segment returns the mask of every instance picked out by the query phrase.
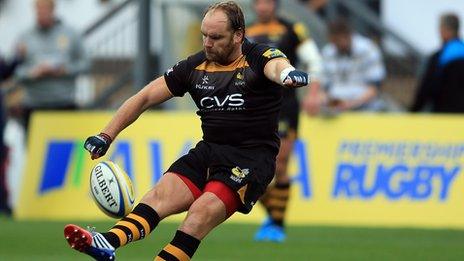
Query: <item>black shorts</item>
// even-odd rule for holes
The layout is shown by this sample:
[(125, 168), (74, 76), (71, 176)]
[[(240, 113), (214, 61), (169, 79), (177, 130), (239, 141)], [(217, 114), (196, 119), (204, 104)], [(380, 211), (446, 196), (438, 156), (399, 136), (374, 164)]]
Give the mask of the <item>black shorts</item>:
[(295, 97), (289, 96), (283, 98), (281, 110), (279, 116), (279, 121), (278, 130), (280, 138), (286, 138), (289, 134), (291, 130), (297, 133), (298, 126), (299, 120), (299, 105), (298, 101)]
[(202, 191), (208, 181), (215, 180), (222, 182), (239, 194), (242, 204), (237, 211), (245, 214), (249, 213), (253, 206), (266, 190), (268, 185), (274, 177), (275, 169), (276, 152), (273, 148), (264, 146), (249, 148), (243, 148), (200, 141), (195, 148), (191, 149), (188, 153), (180, 158), (171, 165), (167, 172), (172, 172), (187, 177), (191, 181)]

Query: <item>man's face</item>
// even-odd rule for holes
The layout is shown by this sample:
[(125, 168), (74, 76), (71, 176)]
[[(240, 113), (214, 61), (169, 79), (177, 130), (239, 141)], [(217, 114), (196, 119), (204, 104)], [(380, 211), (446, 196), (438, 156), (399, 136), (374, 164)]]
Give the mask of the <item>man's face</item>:
[(255, 0), (253, 6), (255, 12), (257, 16), (257, 19), (261, 22), (268, 22), (272, 19), (274, 18), (276, 10), (276, 4), (275, 0)]
[(341, 34), (335, 34), (330, 36), (330, 41), (336, 46), (337, 50), (341, 53), (349, 53), (351, 49), (351, 34), (339, 33)]
[(55, 18), (54, 13), (54, 8), (52, 4), (48, 2), (44, 1), (37, 1), (35, 7), (37, 23), (41, 28), (48, 28), (52, 26), (54, 22)]
[(439, 30), (440, 36), (443, 43), (445, 43), (450, 40), (454, 38), (455, 37), (452, 31), (444, 25), (441, 23), (440, 22)]
[(201, 30), (203, 37), (203, 46), (208, 60), (222, 64), (227, 64), (230, 62), (230, 58), (233, 52), (238, 48), (240, 48), (241, 40), (239, 36), (231, 30), (228, 21), (226, 14), (220, 10), (214, 10), (207, 13), (202, 21)]

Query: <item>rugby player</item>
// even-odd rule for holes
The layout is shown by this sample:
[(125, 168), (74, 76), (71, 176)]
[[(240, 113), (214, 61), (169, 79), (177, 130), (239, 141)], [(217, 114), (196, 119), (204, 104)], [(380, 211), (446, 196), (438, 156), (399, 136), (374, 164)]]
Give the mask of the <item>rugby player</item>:
[[(321, 58), (317, 47), (314, 41), (310, 38), (305, 26), (301, 23), (293, 23), (277, 15), (279, 0), (253, 0), (253, 8), (256, 14), (256, 21), (247, 28), (247, 37), (252, 41), (269, 45), (277, 48), (285, 53), (291, 64), (298, 65), (310, 72), (311, 78), (310, 92), (315, 92), (306, 94), (312, 97), (316, 95), (320, 86), (317, 76), (321, 69)], [(297, 136), (298, 124), (298, 120), (300, 108), (295, 88), (284, 88), (282, 107), (279, 118), (279, 135), (281, 139), (281, 144), (276, 163), (276, 173), (274, 182), (270, 185), (267, 191), (262, 197), (260, 201), (265, 208), (268, 216), (260, 228), (255, 235), (255, 240), (260, 241), (265, 241), (282, 242), (286, 239), (286, 235), (284, 227), (284, 221), (288, 203), (291, 182), (287, 171), (289, 159), (291, 153)]]
[(279, 149), (279, 138), (277, 132), (278, 117), (282, 96), (282, 88), (294, 88), (308, 85), (308, 74), (295, 69), (280, 50), (263, 45), (250, 43), (245, 37), (244, 17), (241, 8), (233, 1), (214, 3), (206, 10), (201, 26), (204, 50), (178, 63), (125, 102), (101, 133), (88, 138), (84, 145), (94, 159), (103, 156), (119, 133), (131, 124), (147, 109), (153, 105), (159, 104), (175, 96), (182, 96), (188, 92), (198, 107), (197, 114), (201, 117), (203, 138), (193, 149), (173, 163), (160, 180), (142, 199), (130, 214), (118, 222), (108, 232), (102, 233), (86, 230), (76, 225), (67, 225), (64, 229), (65, 237), (72, 248), (87, 254), (98, 260), (114, 260), (116, 249), (129, 243), (146, 237), (164, 218), (187, 210), (187, 215), (176, 232), (172, 241), (160, 251), (155, 260), (190, 260), (204, 237), (213, 229), (236, 212), (249, 213), (274, 176), (276, 155)]

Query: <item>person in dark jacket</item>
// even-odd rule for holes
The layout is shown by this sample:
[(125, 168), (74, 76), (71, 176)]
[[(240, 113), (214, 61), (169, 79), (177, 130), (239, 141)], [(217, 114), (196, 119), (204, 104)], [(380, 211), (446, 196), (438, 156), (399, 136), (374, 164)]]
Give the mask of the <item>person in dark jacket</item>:
[(440, 33), (443, 43), (442, 47), (429, 58), (426, 69), (419, 84), (414, 102), (411, 108), (411, 112), (428, 111), (438, 113), (464, 113), (464, 44), (463, 40), (459, 38), (459, 19), (456, 14), (448, 13), (441, 16), (440, 21)]
[[(3, 139), (4, 135), (4, 131), (6, 123), (6, 115), (4, 105), (3, 94), (0, 90), (0, 212), (10, 216), (12, 212), (11, 208), (8, 203), (8, 191), (6, 181), (6, 170), (8, 155), (8, 150), (6, 145)], [(16, 68), (21, 62), (21, 56), (17, 55), (11, 62), (6, 60), (0, 56), (0, 84), (4, 81), (8, 79), (14, 72)]]

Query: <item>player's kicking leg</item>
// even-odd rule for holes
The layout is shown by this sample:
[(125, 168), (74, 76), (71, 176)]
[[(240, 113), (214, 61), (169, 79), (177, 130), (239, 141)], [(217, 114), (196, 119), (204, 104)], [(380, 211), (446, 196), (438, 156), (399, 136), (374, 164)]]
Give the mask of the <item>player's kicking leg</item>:
[(101, 233), (87, 230), (72, 224), (65, 226), (64, 235), (70, 247), (86, 254), (98, 260), (115, 260), (115, 250), (120, 247), (137, 240), (142, 239), (152, 231), (162, 219), (170, 215), (186, 211), (194, 201), (194, 196), (192, 190), (180, 177), (173, 173), (168, 173), (161, 178), (159, 183), (142, 198), (141, 203), (137, 205), (131, 213), (117, 223), (112, 229), (105, 233)]

